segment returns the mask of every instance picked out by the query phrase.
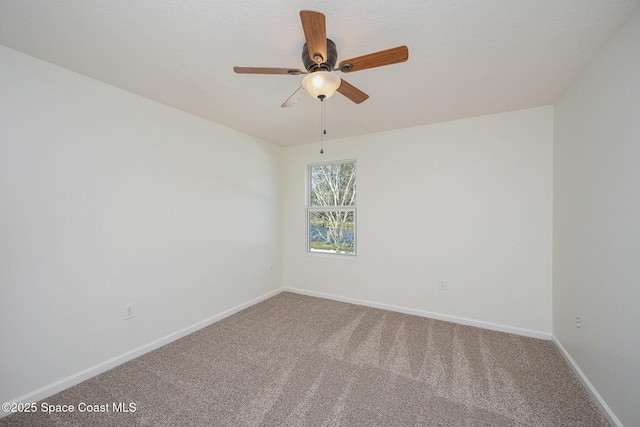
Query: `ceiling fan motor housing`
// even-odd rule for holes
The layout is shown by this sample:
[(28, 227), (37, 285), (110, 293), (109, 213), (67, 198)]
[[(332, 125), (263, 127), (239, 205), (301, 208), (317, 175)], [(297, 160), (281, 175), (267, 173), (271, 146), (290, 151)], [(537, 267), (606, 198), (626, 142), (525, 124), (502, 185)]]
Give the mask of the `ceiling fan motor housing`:
[(304, 65), (307, 71), (311, 72), (320, 71), (332, 71), (337, 61), (337, 50), (334, 42), (327, 38), (327, 57), (324, 62), (319, 64), (313, 61), (309, 56), (308, 48), (306, 42), (303, 47), (302, 58)]

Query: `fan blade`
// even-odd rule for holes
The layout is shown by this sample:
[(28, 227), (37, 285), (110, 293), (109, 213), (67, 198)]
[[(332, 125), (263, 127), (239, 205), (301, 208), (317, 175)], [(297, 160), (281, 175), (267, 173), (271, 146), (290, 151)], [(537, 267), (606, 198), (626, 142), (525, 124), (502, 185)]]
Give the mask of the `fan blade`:
[(301, 85), (281, 106), (282, 108), (290, 107), (294, 105), (304, 96), (305, 90)]
[(339, 69), (344, 72), (351, 72), (356, 71), (403, 62), (408, 60), (408, 49), (406, 45), (378, 52), (347, 60), (341, 61), (339, 65)]
[(341, 79), (341, 84), (338, 88), (337, 91), (354, 102), (354, 103), (359, 104), (363, 102), (370, 97), (365, 93), (355, 87), (347, 82), (343, 79)]
[(292, 75), (307, 74), (307, 72), (299, 69), (289, 68), (280, 68), (258, 67), (239, 67), (237, 66), (233, 68), (235, 73), (246, 74), (285, 74)]
[(314, 62), (319, 64), (325, 62), (327, 59), (327, 47), (326, 28), (325, 15), (319, 12), (309, 11), (304, 10), (300, 11), (300, 15), (309, 55), (310, 59)]

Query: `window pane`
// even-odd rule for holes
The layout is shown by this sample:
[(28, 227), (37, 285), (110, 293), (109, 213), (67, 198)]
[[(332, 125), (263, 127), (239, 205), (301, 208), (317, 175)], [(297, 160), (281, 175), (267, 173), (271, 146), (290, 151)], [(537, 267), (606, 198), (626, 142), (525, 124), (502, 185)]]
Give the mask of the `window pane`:
[(310, 166), (310, 206), (355, 206), (356, 186), (356, 171), (355, 162), (348, 163), (340, 163), (316, 165)]
[(309, 211), (309, 251), (355, 255), (355, 234), (354, 211)]

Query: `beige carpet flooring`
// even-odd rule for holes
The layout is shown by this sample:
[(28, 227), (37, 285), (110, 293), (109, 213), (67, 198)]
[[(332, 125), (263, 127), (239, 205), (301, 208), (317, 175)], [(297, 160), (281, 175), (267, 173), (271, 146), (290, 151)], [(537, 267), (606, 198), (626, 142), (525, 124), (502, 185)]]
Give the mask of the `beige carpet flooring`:
[[(46, 415), (41, 412), (11, 415), (0, 420), (0, 426), (396, 426), (602, 426), (608, 425), (552, 342), (290, 293), (282, 293), (188, 336), (122, 365), (44, 400), (47, 405), (70, 404), (76, 406), (76, 412)], [(107, 406), (110, 412), (98, 413), (78, 412), (80, 403)], [(113, 403), (135, 404), (135, 412), (113, 412)]]

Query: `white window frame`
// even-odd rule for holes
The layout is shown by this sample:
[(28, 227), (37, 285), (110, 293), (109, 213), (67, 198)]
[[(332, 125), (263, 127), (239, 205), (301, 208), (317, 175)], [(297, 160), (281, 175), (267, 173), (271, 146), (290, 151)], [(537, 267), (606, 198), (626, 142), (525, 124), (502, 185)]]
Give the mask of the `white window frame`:
[[(306, 164), (306, 190), (305, 194), (306, 202), (306, 243), (307, 253), (315, 255), (320, 255), (355, 258), (357, 254), (357, 163), (355, 159), (350, 159), (346, 160), (340, 160), (317, 163)], [(353, 163), (356, 171), (356, 197), (354, 205), (350, 206), (311, 206), (311, 171), (312, 167), (336, 164), (346, 164)], [(330, 250), (325, 251), (316, 249), (312, 251), (311, 244), (311, 214), (314, 212), (352, 212), (353, 216), (353, 253), (342, 252), (338, 252)]]

